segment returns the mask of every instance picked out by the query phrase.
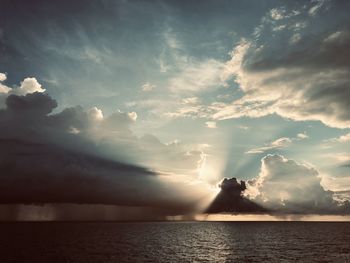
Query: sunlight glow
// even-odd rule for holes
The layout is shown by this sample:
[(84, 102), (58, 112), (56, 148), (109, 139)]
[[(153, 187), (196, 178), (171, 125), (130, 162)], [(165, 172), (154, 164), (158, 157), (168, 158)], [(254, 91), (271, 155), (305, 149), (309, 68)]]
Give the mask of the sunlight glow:
[(225, 163), (221, 160), (222, 161), (217, 160), (213, 160), (210, 155), (204, 154), (203, 160), (200, 167), (199, 166), (198, 173), (199, 179), (212, 185), (216, 185), (222, 178), (223, 170)]
[(195, 216), (195, 220), (200, 221), (313, 221), (320, 222), (324, 221), (329, 222), (346, 222), (350, 221), (350, 216), (332, 215), (294, 215), (296, 214), (284, 215), (252, 214), (236, 214), (238, 215), (230, 214), (199, 214)]

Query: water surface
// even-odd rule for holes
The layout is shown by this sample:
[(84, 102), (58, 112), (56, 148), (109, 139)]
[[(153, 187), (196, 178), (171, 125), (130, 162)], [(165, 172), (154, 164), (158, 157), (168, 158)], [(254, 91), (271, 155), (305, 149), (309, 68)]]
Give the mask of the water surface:
[(0, 262), (81, 262), (86, 263), (95, 262), (350, 262), (350, 223), (280, 222), (147, 222), (143, 223), (0, 223)]

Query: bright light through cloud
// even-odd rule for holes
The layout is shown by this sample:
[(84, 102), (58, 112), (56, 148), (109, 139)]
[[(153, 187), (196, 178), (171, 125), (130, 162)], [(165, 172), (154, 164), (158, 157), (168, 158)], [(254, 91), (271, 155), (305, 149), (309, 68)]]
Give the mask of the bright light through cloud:
[[(0, 262), (295, 262), (350, 262), (350, 182), (350, 1), (314, 0), (304, 1), (248, 0), (164, 0), (160, 1), (104, 0), (47, 1), (43, 0), (0, 0)], [(11, 222), (26, 221), (23, 225)], [(309, 221), (304, 223), (283, 221)]]
[[(312, 1), (301, 4), (293, 1), (278, 3), (267, 0), (260, 2), (233, 1), (225, 4), (221, 1), (207, 1), (203, 3), (168, 1), (153, 3), (126, 1), (90, 1), (86, 3), (78, 0), (73, 4), (45, 1), (15, 4), (6, 0), (0, 10), (2, 21), (0, 25), (0, 135), (0, 167), (3, 203), (40, 203), (97, 204), (140, 207), (140, 218), (166, 218), (170, 216), (186, 216), (212, 209), (241, 213), (317, 214), (328, 215), (349, 214), (350, 188), (350, 146), (349, 79), (350, 21), (347, 11), (350, 4), (333, 1)], [(158, 210), (150, 216), (147, 208)], [(43, 184), (47, 189), (39, 192)]]

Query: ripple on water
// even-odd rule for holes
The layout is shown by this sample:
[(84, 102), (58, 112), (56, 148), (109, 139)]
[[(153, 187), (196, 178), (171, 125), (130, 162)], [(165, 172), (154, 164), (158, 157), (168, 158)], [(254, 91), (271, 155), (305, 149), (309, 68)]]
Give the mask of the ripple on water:
[(162, 223), (4, 223), (0, 224), (0, 263), (13, 262), (104, 262), (350, 262), (350, 223), (277, 222), (166, 222)]

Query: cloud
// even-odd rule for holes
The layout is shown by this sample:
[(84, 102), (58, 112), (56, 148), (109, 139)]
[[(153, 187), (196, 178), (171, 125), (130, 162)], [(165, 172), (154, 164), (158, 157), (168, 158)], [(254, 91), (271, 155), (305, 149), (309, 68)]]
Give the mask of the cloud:
[(250, 128), (247, 126), (243, 125), (239, 125), (238, 128), (243, 130), (247, 130)]
[(40, 85), (36, 79), (37, 78), (26, 78), (21, 82), (21, 86), (17, 89), (16, 88), (16, 93), (19, 95), (24, 95), (30, 93), (39, 92), (43, 92), (46, 90), (42, 88), (41, 83)]
[(200, 92), (213, 90), (227, 85), (227, 81), (232, 78), (232, 74), (226, 74), (226, 66), (225, 61), (212, 58), (200, 58), (189, 55), (186, 49), (172, 29), (168, 29), (164, 34), (165, 49), (168, 56), (165, 56), (165, 51), (162, 52), (160, 62), (161, 72), (170, 72), (172, 73), (166, 84), (171, 92), (177, 94), (195, 94)]
[(297, 138), (301, 140), (309, 138), (309, 136), (305, 133), (298, 133), (297, 136)]
[[(173, 108), (164, 114), (165, 117), (175, 118), (188, 117), (193, 118), (204, 117), (204, 118), (208, 116), (208, 113), (209, 109), (204, 105), (203, 105), (198, 97), (185, 97), (175, 104)], [(172, 102), (166, 104), (168, 104), (168, 105)]]
[(153, 91), (156, 86), (156, 85), (151, 84), (147, 82), (148, 83), (143, 84), (142, 87), (142, 91), (144, 92), (148, 92)]
[(245, 194), (252, 200), (265, 207), (279, 213), (311, 213), (321, 214), (344, 213), (349, 213), (350, 211), (346, 209), (346, 204), (334, 200), (334, 192), (325, 190), (321, 183), (321, 177), (316, 169), (306, 164), (299, 163), (293, 160), (274, 154), (276, 155), (268, 155), (262, 158), (260, 174), (255, 178), (247, 183), (247, 190)]
[(107, 203), (117, 203), (126, 205), (130, 205), (138, 201), (132, 196), (128, 196), (126, 190), (130, 185), (141, 182), (129, 177), (154, 175), (155, 173), (139, 167), (118, 162), (95, 156), (90, 153), (82, 153), (78, 151), (63, 149), (58, 146), (40, 143), (29, 143), (31, 142), (12, 139), (1, 140), (2, 147), (10, 147), (11, 150), (3, 150), (1, 154), (1, 159), (0, 168), (2, 172), (1, 181), (1, 203)]
[[(218, 120), (233, 118), (238, 118), (243, 116), (254, 117), (259, 117), (275, 113), (283, 117), (299, 121), (312, 120), (318, 120), (331, 127), (344, 128), (350, 127), (349, 100), (350, 95), (348, 87), (350, 83), (350, 64), (348, 59), (350, 47), (350, 32), (348, 27), (344, 25), (341, 29), (330, 26), (326, 26), (311, 37), (309, 33), (312, 28), (299, 28), (289, 32), (279, 31), (274, 33), (273, 37), (275, 41), (271, 41), (271, 23), (265, 20), (261, 26), (260, 34), (254, 39), (241, 41), (234, 49), (232, 53), (232, 59), (227, 63), (228, 71), (235, 75), (236, 80), (244, 94), (241, 98), (229, 103), (213, 104), (213, 119)], [(280, 15), (276, 13), (279, 19)]]
[(94, 107), (90, 109), (89, 109), (87, 113), (88, 113), (89, 117), (90, 118), (94, 120), (99, 121), (103, 120), (104, 118), (102, 110), (97, 108), (98, 107)]
[[(142, 179), (135, 179), (141, 176), (151, 176), (157, 174), (134, 164), (129, 164), (108, 152), (102, 145), (98, 145), (98, 137), (91, 139), (93, 132), (93, 128), (101, 122), (101, 113), (95, 108), (86, 113), (81, 107), (68, 108), (59, 113), (52, 114), (53, 109), (57, 106), (56, 101), (46, 94), (36, 92), (20, 96), (12, 94), (6, 98), (6, 109), (0, 110), (0, 138), (1, 202), (7, 203), (112, 203), (128, 205), (138, 202), (137, 198), (127, 194), (128, 189), (134, 184), (141, 184)], [(129, 115), (119, 112), (103, 121), (102, 125), (109, 125), (113, 118), (116, 123), (112, 126), (108, 126), (111, 132), (118, 130), (127, 133)], [(144, 188), (148, 182), (149, 191), (154, 185), (145, 179)], [(78, 132), (71, 132), (73, 128)]]
[(3, 112), (4, 114), (9, 113), (7, 114), (12, 114), (16, 117), (20, 119), (24, 117), (32, 119), (39, 119), (44, 116), (52, 112), (52, 111), (57, 105), (56, 101), (54, 100), (46, 94), (36, 93), (30, 93), (25, 96), (19, 96), (11, 94), (7, 99), (6, 102), (7, 107), (7, 111)]
[(139, 139), (139, 145), (141, 149), (147, 149), (145, 153), (143, 158), (143, 162), (151, 167), (155, 167), (159, 170), (177, 174), (186, 174), (190, 178), (196, 178), (198, 175), (199, 171), (198, 171), (204, 161), (204, 153), (203, 149), (206, 147), (200, 146), (195, 147), (190, 145), (185, 145), (180, 142), (176, 141), (171, 143), (165, 144), (159, 141), (159, 139), (153, 135), (149, 134), (146, 134)]
[(283, 19), (286, 11), (287, 10), (283, 9), (274, 8), (270, 10), (270, 14), (271, 18), (275, 20), (279, 20)]
[(46, 91), (42, 87), (40, 83), (35, 79), (37, 78), (25, 78), (21, 83), (19, 87), (11, 88), (1, 83), (2, 82), (6, 80), (7, 78), (6, 74), (2, 73), (0, 73), (0, 108), (2, 108), (5, 106), (5, 102), (7, 97), (13, 94), (18, 95), (23, 95), (30, 94), (36, 92), (41, 92), (39, 93)]
[(265, 146), (254, 148), (246, 152), (246, 154), (251, 154), (262, 153), (267, 151), (285, 148), (291, 145), (293, 143), (291, 142), (303, 140), (309, 138), (307, 137), (309, 136), (304, 133), (298, 133), (296, 137), (297, 138), (293, 138), (283, 137), (279, 138), (267, 144), (265, 144)]
[(5, 73), (0, 73), (0, 81), (4, 81), (8, 78), (7, 77)]
[(317, 0), (319, 1), (314, 1), (316, 4), (311, 7), (308, 12), (311, 16), (315, 16), (319, 11), (322, 6), (323, 6), (326, 1), (324, 0)]
[(181, 66), (180, 72), (170, 79), (169, 84), (169, 88), (172, 92), (179, 93), (184, 92), (188, 92), (192, 93), (210, 89), (215, 89), (221, 86), (226, 86), (226, 76), (222, 74), (225, 68), (225, 63), (212, 59), (201, 61), (194, 60), (193, 58), (189, 58), (185, 64)]
[[(266, 213), (274, 215), (297, 214), (350, 214), (350, 203), (348, 197), (348, 190), (337, 191), (335, 192), (325, 189), (323, 184), (328, 182), (320, 182), (324, 181), (317, 170), (308, 164), (301, 163), (288, 159), (281, 155), (275, 154), (273, 155), (267, 155), (261, 159), (261, 169), (259, 175), (247, 182), (242, 181), (238, 182), (236, 178), (224, 179), (219, 186), (221, 190), (205, 212), (210, 213), (229, 212), (238, 213)], [(340, 179), (340, 184), (344, 184)]]
[[(0, 93), (23, 95), (25, 95), (31, 93), (38, 92), (42, 92), (46, 91), (42, 87), (40, 83), (35, 79), (37, 78), (25, 78), (21, 83), (21, 85), (17, 88), (13, 89), (6, 86), (2, 84), (0, 84)], [(7, 78), (5, 74), (1, 73), (0, 74), (0, 81), (5, 81)]]
[(293, 34), (290, 38), (290, 44), (297, 44), (301, 39), (301, 35), (298, 33)]
[(286, 137), (282, 137), (274, 141), (267, 145), (262, 147), (254, 148), (246, 152), (248, 154), (262, 153), (269, 150), (278, 149), (284, 148), (288, 146), (292, 143), (292, 141), (291, 139)]
[(133, 206), (146, 206), (162, 208), (167, 213), (186, 213), (195, 211), (201, 203), (196, 201), (207, 198), (210, 193), (209, 186), (196, 178), (203, 156), (203, 152), (179, 143), (167, 145), (159, 141), (155, 136), (149, 135), (139, 138), (133, 134), (130, 127), (137, 119), (137, 112), (124, 112), (118, 111), (106, 116), (96, 106), (86, 111), (80, 106), (65, 108), (61, 112), (53, 113), (58, 103), (47, 94), (42, 92), (30, 93), (31, 89), (27, 85), (38, 89), (37, 81), (31, 81), (24, 85), (27, 95), (8, 94), (5, 103), (5, 108), (0, 110), (0, 199), (2, 203), (73, 203), (106, 204)]
[(11, 89), (4, 85), (3, 86), (0, 82), (0, 93), (7, 94)]
[(217, 128), (217, 123), (213, 121), (208, 121), (204, 124), (206, 124), (206, 127), (213, 129)]
[(205, 213), (218, 213), (222, 212), (241, 213), (246, 213), (267, 212), (268, 210), (244, 197), (243, 198), (243, 193), (246, 189), (246, 185), (244, 181), (238, 182), (236, 178), (224, 178), (222, 182), (221, 182), (219, 186), (221, 190), (213, 201), (206, 210)]
[(7, 78), (6, 74), (4, 73), (0, 73), (0, 97), (1, 95), (2, 94), (6, 94), (12, 89), (3, 84), (1, 82), (5, 81)]
[(337, 138), (332, 138), (325, 141), (327, 142), (339, 142), (341, 143), (350, 142), (350, 133), (348, 133), (346, 134), (341, 136)]
[(300, 14), (300, 11), (296, 10), (289, 11), (286, 7), (282, 7), (278, 8), (275, 8), (271, 9), (267, 17), (266, 15), (263, 19), (265, 19), (268, 17), (274, 20), (278, 21), (288, 19), (294, 16), (296, 16)]

